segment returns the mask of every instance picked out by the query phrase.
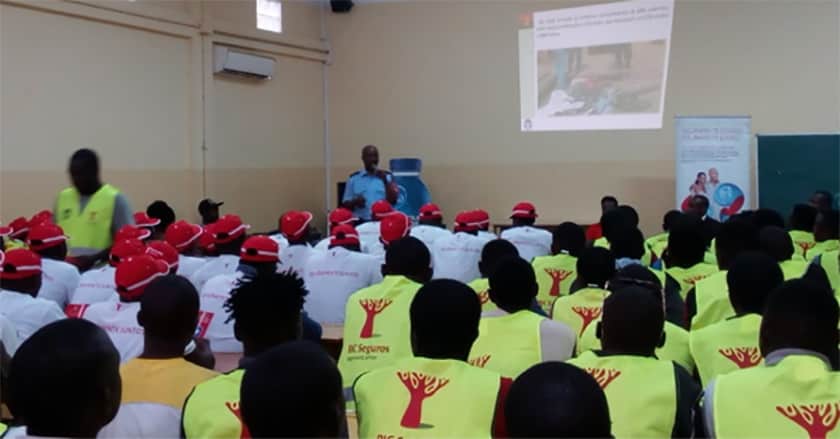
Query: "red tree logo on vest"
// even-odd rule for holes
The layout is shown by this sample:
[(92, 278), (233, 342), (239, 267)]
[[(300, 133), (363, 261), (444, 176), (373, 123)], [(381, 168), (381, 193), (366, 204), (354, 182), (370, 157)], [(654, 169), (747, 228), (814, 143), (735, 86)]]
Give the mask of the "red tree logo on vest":
[(741, 369), (748, 368), (758, 365), (762, 359), (759, 349), (756, 347), (734, 347), (732, 348), (725, 348), (717, 350), (719, 353), (734, 363)]
[(424, 401), (434, 395), (449, 383), (448, 379), (436, 377), (417, 372), (397, 372), (397, 376), (408, 390), (410, 395), (410, 400), (401, 420), (400, 425), (406, 428), (417, 428), (421, 427), (422, 406)]
[(488, 362), (491, 357), (491, 355), (490, 354), (486, 354), (469, 360), (469, 364), (480, 368), (484, 368)]
[(792, 404), (784, 406), (776, 406), (776, 410), (790, 420), (794, 422), (802, 428), (808, 433), (810, 439), (825, 439), (829, 432), (833, 431), (837, 425), (840, 418), (840, 401), (831, 403), (813, 404)]
[(489, 296), (489, 292), (486, 290), (478, 293), (478, 295), (481, 305), (483, 305), (489, 302), (490, 300)]
[(573, 272), (566, 270), (547, 268), (543, 270), (550, 276), (552, 280), (552, 284), (549, 293), (550, 296), (559, 296), (560, 292), (560, 286), (561, 282), (567, 279)]
[(583, 323), (580, 331), (580, 335), (582, 335), (588, 326), (594, 321), (601, 317), (602, 309), (601, 307), (585, 307), (573, 306), (571, 310), (581, 317)]
[(694, 286), (697, 282), (704, 279), (710, 275), (697, 275), (688, 277), (682, 279), (684, 283)]
[(803, 250), (803, 256), (807, 256), (808, 251), (816, 246), (816, 243), (812, 242), (804, 241), (797, 241), (796, 244), (798, 246)]
[(360, 338), (369, 338), (373, 337), (374, 321), (375, 317), (391, 304), (393, 300), (387, 299), (362, 299), (359, 303), (366, 313), (365, 321), (360, 333)]
[(621, 375), (621, 371), (614, 369), (588, 368), (583, 369), (592, 376), (603, 390), (605, 390), (609, 384), (619, 376)]
[(247, 439), (251, 438), (250, 434), (247, 427), (242, 420), (241, 411), (240, 406), (238, 400), (233, 402), (225, 402), (225, 405), (241, 424), (241, 428), (240, 439)]

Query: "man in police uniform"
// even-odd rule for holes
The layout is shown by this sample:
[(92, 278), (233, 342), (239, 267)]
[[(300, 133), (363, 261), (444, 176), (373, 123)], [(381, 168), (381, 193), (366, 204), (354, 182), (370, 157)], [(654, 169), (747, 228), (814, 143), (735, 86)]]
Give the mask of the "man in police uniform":
[(378, 169), (379, 159), (378, 149), (372, 145), (366, 145), (362, 151), (362, 160), (365, 168), (349, 176), (342, 200), (342, 206), (353, 211), (354, 215), (364, 221), (371, 220), (371, 205), (378, 200), (386, 199), (392, 204), (396, 204), (398, 192), (394, 188), (394, 183), (392, 174), (386, 170)]
[(127, 199), (117, 188), (101, 182), (100, 175), (99, 159), (96, 153), (89, 149), (79, 149), (71, 157), (68, 169), (73, 186), (62, 190), (59, 194), (55, 205), (54, 216), (56, 222), (69, 236), (69, 256), (74, 257), (83, 256), (81, 267), (86, 268), (98, 259), (106, 257), (113, 241), (114, 234), (125, 225), (133, 223), (132, 210)]

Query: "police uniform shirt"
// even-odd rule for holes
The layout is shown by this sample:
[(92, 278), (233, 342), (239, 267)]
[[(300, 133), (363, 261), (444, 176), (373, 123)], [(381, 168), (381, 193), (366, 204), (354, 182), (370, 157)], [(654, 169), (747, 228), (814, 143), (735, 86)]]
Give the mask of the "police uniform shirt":
[[(353, 209), (354, 216), (366, 221), (371, 219), (371, 207), (375, 202), (386, 198), (386, 188), (382, 178), (363, 169), (351, 175), (346, 183), (344, 194), (341, 201), (345, 202), (350, 201), (361, 195), (365, 200), (365, 206)], [(386, 182), (390, 183), (393, 179), (392, 175), (388, 172), (384, 170)]]

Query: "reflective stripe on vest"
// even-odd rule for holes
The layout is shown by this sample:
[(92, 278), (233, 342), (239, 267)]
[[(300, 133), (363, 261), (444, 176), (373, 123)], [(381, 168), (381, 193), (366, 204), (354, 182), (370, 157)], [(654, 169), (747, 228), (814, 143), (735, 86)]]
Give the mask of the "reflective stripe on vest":
[(577, 257), (562, 253), (557, 255), (538, 257), (534, 259), (532, 264), (536, 277), (539, 288), (538, 290), (537, 301), (546, 313), (550, 314), (555, 300), (559, 297), (567, 296), (571, 285), (577, 277), (576, 272)]
[(360, 438), (438, 437), (442, 438), (477, 437), (490, 438), (501, 377), (497, 373), (474, 367), (458, 360), (437, 360), (422, 358), (407, 358), (389, 366), (372, 371), (359, 377), (354, 386)]
[(691, 330), (693, 331), (721, 321), (736, 314), (730, 302), (728, 294), (728, 286), (726, 278), (726, 271), (720, 271), (700, 281), (695, 284), (695, 291), (696, 313), (691, 322)]
[(359, 375), (370, 370), (387, 365), (399, 359), (411, 356), (409, 310), (411, 302), (421, 285), (403, 276), (386, 276), (381, 283), (360, 290), (349, 297), (346, 306), (344, 333), (344, 340), (338, 364), (345, 388), (350, 387)]
[(112, 243), (111, 228), (116, 197), (119, 193), (118, 189), (106, 183), (95, 193), (91, 196), (84, 209), (80, 212), (80, 195), (76, 189), (72, 187), (62, 190), (58, 196), (56, 216), (57, 224), (62, 227), (65, 232), (69, 237), (68, 248), (87, 248), (101, 250), (109, 248)]
[(245, 370), (240, 369), (224, 374), (197, 385), (185, 403), (182, 418), (182, 427), (187, 438), (232, 438), (249, 437), (247, 431), (243, 431), (239, 407), (240, 387)]
[[(689, 346), (689, 333), (684, 329), (670, 322), (666, 321), (664, 325), (665, 338), (665, 342), (663, 346), (656, 349), (655, 353), (656, 357), (662, 360), (670, 360), (682, 366), (689, 374), (693, 374), (695, 365), (690, 353)], [(600, 340), (597, 336), (596, 325), (590, 325), (584, 332), (577, 345), (578, 350), (577, 355), (587, 351), (596, 351), (601, 349), (601, 344)]]
[(807, 269), (809, 264), (803, 260), (795, 259), (785, 261), (781, 262), (780, 261), (779, 265), (783, 273), (783, 276), (785, 281), (799, 278), (803, 276)]
[(804, 257), (805, 259), (809, 259), (808, 254), (809, 251), (816, 246), (816, 242), (813, 233), (805, 231), (796, 230), (792, 230), (788, 232), (793, 240), (794, 254)]
[[(641, 259), (642, 264), (646, 266), (650, 266), (653, 261), (653, 255), (650, 249), (645, 246), (643, 255)], [(599, 247), (603, 248), (610, 249), (610, 243), (605, 237), (601, 237), (594, 241), (593, 244), (594, 247)]]
[(837, 250), (821, 254), (820, 256), (820, 264), (828, 276), (832, 288), (835, 292), (835, 295), (840, 299), (840, 251)]
[(592, 375), (604, 391), (607, 399), (612, 423), (612, 434), (618, 438), (654, 438), (671, 437), (673, 431), (676, 414), (677, 396), (675, 371), (673, 362), (644, 357), (619, 355), (609, 356), (599, 356), (591, 352), (587, 352), (567, 362), (583, 369)]
[(690, 332), (690, 347), (701, 381), (705, 385), (709, 384), (712, 379), (722, 374), (759, 365), (762, 359), (758, 344), (758, 335), (761, 322), (761, 316), (756, 314), (750, 314), (722, 321), (699, 330)]
[(579, 339), (587, 327), (591, 325), (594, 326), (601, 318), (602, 308), (604, 300), (609, 294), (609, 291), (598, 288), (584, 288), (573, 293), (568, 296), (558, 298), (554, 304), (552, 312), (552, 319), (569, 325), (575, 332)]
[(840, 438), (840, 373), (831, 371), (821, 359), (807, 355), (794, 355), (783, 358), (777, 365), (757, 367), (730, 373), (717, 378), (713, 392), (713, 410), (714, 434), (718, 439), (753, 437), (817, 438)]
[(483, 317), (480, 322), (479, 329), (479, 336), (473, 345), (469, 358), (471, 364), (496, 372), (506, 377), (515, 378), (530, 367), (542, 361), (540, 327), (544, 318), (529, 310), (522, 310), (515, 313), (496, 317)]
[(479, 278), (474, 280), (468, 284), (476, 293), (479, 297), (480, 302), (482, 306), (482, 312), (492, 311), (498, 309), (495, 303), (490, 300), (489, 295), (489, 280), (486, 278)]
[(718, 271), (718, 267), (704, 262), (701, 262), (689, 268), (675, 267), (666, 268), (665, 272), (678, 282), (680, 289), (680, 296), (685, 299), (689, 291), (695, 286), (697, 282), (706, 278)]

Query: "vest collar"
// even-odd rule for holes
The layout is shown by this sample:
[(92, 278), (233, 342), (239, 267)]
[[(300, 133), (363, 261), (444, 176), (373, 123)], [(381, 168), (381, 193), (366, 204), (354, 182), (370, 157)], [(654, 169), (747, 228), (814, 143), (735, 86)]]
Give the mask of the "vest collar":
[(792, 356), (806, 356), (815, 357), (823, 362), (827, 368), (831, 369), (831, 362), (826, 356), (818, 352), (804, 349), (790, 348), (776, 350), (767, 355), (765, 359), (765, 366), (775, 366), (786, 358)]

